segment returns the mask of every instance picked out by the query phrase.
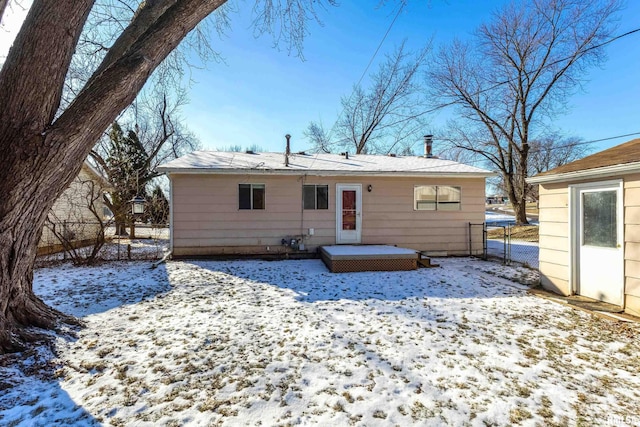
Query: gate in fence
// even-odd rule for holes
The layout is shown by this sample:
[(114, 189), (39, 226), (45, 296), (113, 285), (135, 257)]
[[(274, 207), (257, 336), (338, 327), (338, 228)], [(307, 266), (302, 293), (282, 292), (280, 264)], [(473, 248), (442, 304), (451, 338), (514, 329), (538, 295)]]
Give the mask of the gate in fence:
[(487, 252), (487, 256), (501, 259), (505, 265), (509, 265), (513, 263), (517, 263), (527, 267), (538, 268), (539, 264), (538, 225), (517, 226), (511, 223), (505, 223), (503, 224), (491, 224), (487, 229), (487, 238), (486, 242)]

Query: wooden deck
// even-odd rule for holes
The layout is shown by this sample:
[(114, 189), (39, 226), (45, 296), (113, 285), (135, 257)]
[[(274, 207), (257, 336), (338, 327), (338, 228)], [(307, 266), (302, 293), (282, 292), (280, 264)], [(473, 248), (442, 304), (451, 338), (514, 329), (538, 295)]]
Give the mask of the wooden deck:
[(374, 271), (393, 271), (416, 270), (418, 266), (431, 267), (431, 265), (428, 258), (423, 258), (421, 254), (415, 250), (384, 245), (337, 245), (335, 246), (323, 246), (320, 250), (320, 254), (323, 261), (329, 270), (334, 273), (347, 272)]

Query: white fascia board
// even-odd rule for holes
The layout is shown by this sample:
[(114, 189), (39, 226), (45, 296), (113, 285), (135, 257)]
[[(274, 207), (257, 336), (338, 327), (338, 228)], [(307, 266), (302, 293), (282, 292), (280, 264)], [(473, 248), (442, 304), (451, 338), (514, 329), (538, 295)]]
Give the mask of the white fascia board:
[(610, 177), (620, 175), (635, 173), (640, 173), (640, 162), (633, 162), (635, 163), (630, 163), (585, 170), (535, 177), (526, 178), (527, 183), (531, 184), (535, 184), (572, 181), (583, 179)]
[(475, 172), (443, 172), (431, 173), (403, 172), (381, 171), (340, 171), (302, 170), (298, 169), (289, 171), (277, 170), (237, 169), (205, 169), (199, 168), (195, 169), (185, 168), (158, 168), (157, 170), (168, 175), (183, 174), (193, 174), (191, 175), (204, 174), (235, 175), (259, 175), (300, 176), (304, 175), (309, 176), (383, 176), (406, 177), (437, 178), (443, 177), (466, 178), (486, 178), (498, 175), (492, 172), (483, 173)]

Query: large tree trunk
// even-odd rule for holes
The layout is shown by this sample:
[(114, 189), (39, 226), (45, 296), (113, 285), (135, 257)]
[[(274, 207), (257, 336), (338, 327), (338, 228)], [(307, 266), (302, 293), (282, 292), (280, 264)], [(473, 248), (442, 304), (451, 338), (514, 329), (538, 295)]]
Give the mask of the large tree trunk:
[(64, 80), (74, 48), (93, 2), (88, 0), (63, 0), (53, 1), (36, 0), (33, 5), (0, 73), (0, 207), (0, 353), (15, 350), (38, 335), (34, 328), (55, 328), (59, 321), (76, 323), (74, 319), (48, 307), (34, 295), (32, 288), (33, 268), (38, 243), (47, 214), (56, 199), (73, 180), (95, 142), (122, 109), (131, 103), (151, 73), (197, 23), (222, 4), (225, 0), (149, 1), (116, 42), (104, 62), (75, 100), (62, 114), (58, 114)]
[(520, 225), (529, 224), (526, 214), (526, 201), (521, 195), (522, 193), (518, 191), (517, 184), (518, 186), (518, 178), (506, 172), (502, 172), (502, 174), (506, 192), (513, 209), (515, 218), (516, 224)]
[[(16, 155), (4, 154), (2, 161), (5, 166), (0, 178), (0, 192), (4, 197), (0, 209), (0, 353), (20, 349), (24, 341), (39, 337), (32, 327), (55, 328), (59, 319), (77, 325), (78, 321), (46, 306), (32, 291), (33, 267), (39, 242), (46, 217), (55, 200), (55, 195), (64, 190), (68, 175), (72, 178), (78, 172), (77, 168), (64, 172), (48, 165), (42, 149), (32, 149), (26, 161)], [(15, 138), (4, 126), (0, 132), (0, 140)], [(32, 180), (36, 177), (46, 183), (40, 186), (32, 186)], [(43, 144), (42, 140), (40, 144), (25, 144), (33, 148)], [(23, 136), (24, 142), (29, 140)]]

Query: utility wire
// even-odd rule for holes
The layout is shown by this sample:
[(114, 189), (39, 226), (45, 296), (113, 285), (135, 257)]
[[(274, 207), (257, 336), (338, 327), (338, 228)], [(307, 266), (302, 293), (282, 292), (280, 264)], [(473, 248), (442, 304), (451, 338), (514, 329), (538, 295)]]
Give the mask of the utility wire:
[[(355, 87), (359, 86), (366, 75), (369, 69), (394, 25), (403, 9), (406, 3), (403, 1), (394, 17), (383, 36), (374, 52), (369, 60), (367, 65), (363, 71)], [(330, 140), (332, 134), (340, 118), (344, 112), (346, 107), (343, 107), (336, 119), (333, 125), (327, 134), (326, 139)], [(354, 92), (353, 89), (347, 103), (348, 105), (353, 96)], [(329, 143), (326, 145), (331, 146), (337, 144), (337, 142), (333, 143)]]
[[(607, 45), (613, 42), (634, 34), (640, 32), (640, 27), (615, 36), (599, 44), (588, 47), (579, 52), (580, 56), (590, 51)], [(487, 88), (476, 91), (469, 96), (473, 97), (491, 91), (499, 87), (515, 81), (515, 77), (494, 84)], [(417, 114), (416, 118), (442, 109), (457, 104), (459, 101), (451, 101), (449, 102), (440, 104), (422, 112)], [(577, 56), (573, 55), (556, 60), (539, 68), (536, 72), (553, 66), (566, 61), (571, 60)], [(365, 71), (366, 72), (391, 28), (395, 22), (405, 3), (403, 3), (391, 24)], [(337, 119), (326, 138), (330, 140), (330, 136), (338, 122)], [(601, 140), (588, 141), (583, 143), (598, 142), (610, 139), (615, 139), (620, 137), (612, 137)], [(333, 146), (339, 143), (339, 141), (327, 143), (327, 146)], [(359, 85), (364, 76), (364, 72), (358, 83)], [(344, 107), (338, 118), (343, 114)], [(633, 133), (625, 136), (637, 135)], [(418, 140), (417, 142), (412, 145), (418, 144)], [(531, 71), (526, 74), (531, 74)]]

